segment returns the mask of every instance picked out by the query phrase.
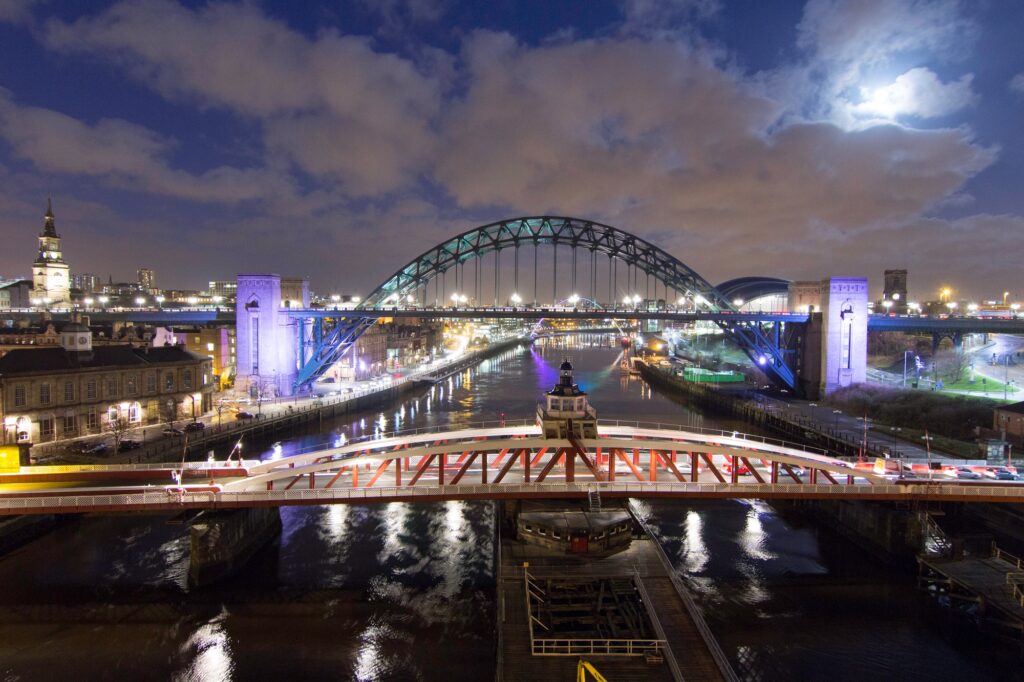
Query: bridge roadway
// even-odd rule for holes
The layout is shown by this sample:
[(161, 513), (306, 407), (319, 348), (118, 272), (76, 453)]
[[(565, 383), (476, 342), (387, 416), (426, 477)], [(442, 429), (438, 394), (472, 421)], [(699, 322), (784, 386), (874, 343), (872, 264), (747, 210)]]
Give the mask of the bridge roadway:
[[(315, 308), (286, 310), (289, 317), (303, 319), (327, 319), (343, 317), (447, 318), (548, 319), (587, 319), (606, 318), (640, 320), (663, 320), (679, 322), (713, 321), (806, 323), (809, 317), (807, 313), (780, 311), (756, 312), (709, 311), (693, 312), (667, 310), (655, 311), (620, 308), (604, 310), (585, 310), (565, 307), (542, 306), (538, 307), (408, 308), (346, 309)], [(963, 316), (876, 315), (869, 315), (868, 327), (870, 331), (886, 331), (915, 333), (991, 333), (1024, 334), (1024, 317), (1008, 319), (975, 318)], [(80, 311), (89, 315), (91, 322), (130, 321), (143, 324), (223, 324), (234, 324), (237, 315), (233, 308), (214, 309), (168, 309), (96, 310)], [(4, 311), (3, 315), (34, 317), (40, 313), (36, 309)], [(71, 318), (71, 311), (52, 312), (54, 320), (65, 321)]]
[[(601, 421), (596, 439), (545, 439), (533, 422), (447, 431), (429, 430), (346, 444), (264, 461), (174, 464), (38, 467), (0, 474), (0, 515), (104, 511), (172, 511), (188, 509), (472, 499), (585, 497), (594, 488), (609, 497), (913, 500), (972, 501), (1024, 503), (1024, 485), (949, 479), (945, 477), (894, 480), (862, 466), (780, 441), (731, 432), (701, 431), (669, 425)], [(176, 469), (184, 474), (180, 485), (172, 480)]]

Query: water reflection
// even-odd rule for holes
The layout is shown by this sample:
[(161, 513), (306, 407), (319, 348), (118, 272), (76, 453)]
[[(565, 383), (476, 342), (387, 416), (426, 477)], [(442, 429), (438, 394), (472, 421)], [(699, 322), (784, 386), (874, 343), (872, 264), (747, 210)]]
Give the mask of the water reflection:
[(227, 611), (223, 609), (220, 614), (208, 623), (198, 626), (187, 640), (180, 648), (181, 657), (192, 661), (191, 666), (176, 679), (189, 682), (208, 682), (212, 680), (228, 680), (232, 678), (235, 666), (233, 660), (230, 639), (225, 630), (224, 623), (228, 616)]

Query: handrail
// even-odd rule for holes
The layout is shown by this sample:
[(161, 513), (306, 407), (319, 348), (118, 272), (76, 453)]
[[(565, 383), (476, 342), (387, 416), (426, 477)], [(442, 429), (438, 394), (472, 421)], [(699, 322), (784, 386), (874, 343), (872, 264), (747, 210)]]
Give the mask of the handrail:
[(638, 571), (634, 570), (634, 582), (644, 605), (656, 634), (658, 635), (659, 639), (664, 640), (666, 644), (664, 650), (666, 654), (665, 659), (676, 682), (683, 682), (684, 678), (680, 669), (674, 653), (667, 641), (667, 637), (653, 608), (653, 603), (640, 576)]

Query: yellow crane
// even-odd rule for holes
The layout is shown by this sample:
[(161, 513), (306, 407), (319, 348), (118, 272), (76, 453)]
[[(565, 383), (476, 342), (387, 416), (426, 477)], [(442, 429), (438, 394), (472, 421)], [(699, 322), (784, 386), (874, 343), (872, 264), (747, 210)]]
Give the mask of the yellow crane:
[(608, 682), (604, 676), (600, 674), (594, 666), (589, 662), (581, 658), (578, 663), (577, 670), (576, 682), (586, 682), (587, 678), (587, 673), (589, 673), (595, 682)]

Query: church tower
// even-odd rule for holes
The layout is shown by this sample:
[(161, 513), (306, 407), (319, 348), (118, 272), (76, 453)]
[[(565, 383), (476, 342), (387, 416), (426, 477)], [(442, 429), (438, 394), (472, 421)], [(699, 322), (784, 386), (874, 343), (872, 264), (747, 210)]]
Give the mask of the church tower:
[(42, 305), (58, 305), (70, 302), (70, 287), (69, 266), (64, 262), (61, 249), (61, 237), (56, 231), (51, 201), (49, 196), (43, 231), (39, 236), (38, 256), (33, 266), (33, 300)]

